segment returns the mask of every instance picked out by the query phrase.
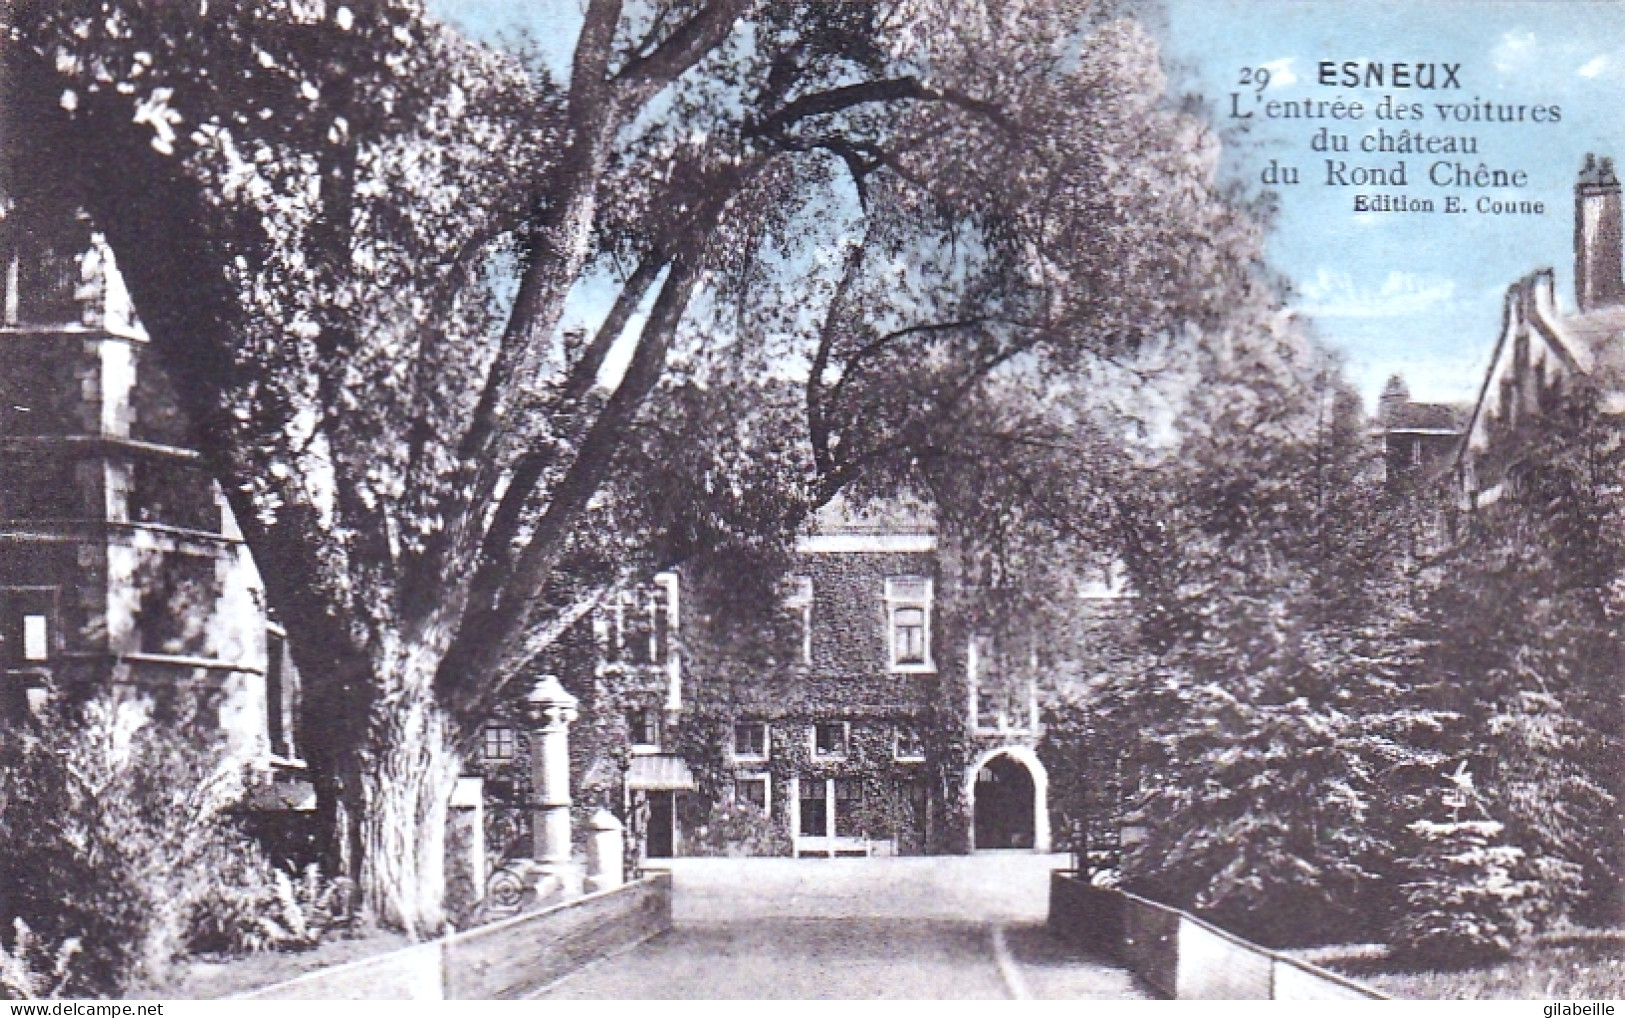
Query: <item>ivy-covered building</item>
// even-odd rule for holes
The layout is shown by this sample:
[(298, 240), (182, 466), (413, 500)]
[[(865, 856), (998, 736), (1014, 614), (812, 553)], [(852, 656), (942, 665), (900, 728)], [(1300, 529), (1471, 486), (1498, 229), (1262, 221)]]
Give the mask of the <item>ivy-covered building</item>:
[[(777, 578), (753, 578), (755, 586), (775, 591), (773, 610), (742, 615), (717, 602), (717, 578), (682, 569), (615, 597), (556, 656), (561, 679), (581, 701), (581, 717), (572, 730), (572, 792), (580, 812), (607, 805), (625, 818), (642, 857), (728, 853), (818, 856), (954, 853), (984, 849), (1049, 850), (1048, 777), (1034, 750), (1041, 734), (1035, 674), (1026, 652), (1003, 647), (965, 622), (974, 592), (962, 583), (928, 513), (891, 508), (866, 514), (831, 509), (796, 544), (787, 569)], [(521, 804), (526, 742), (523, 722), (499, 717), (486, 731), (484, 772), (494, 800)], [(494, 832), (493, 842), (525, 843), (518, 830)], [(491, 823), (505, 827), (500, 805)]]
[(798, 540), (792, 572), (785, 578), (783, 608), (790, 626), (780, 628), (781, 646), (769, 662), (736, 663), (712, 659), (691, 692), (695, 750), (712, 750), (697, 764), (711, 798), (727, 797), (766, 812), (796, 855), (917, 854), (946, 848), (949, 836), (944, 773), (954, 752), (952, 707), (944, 702), (945, 676), (957, 663), (943, 636), (937, 594), (941, 582), (935, 534), (919, 525), (881, 527), (827, 523), (820, 531)]

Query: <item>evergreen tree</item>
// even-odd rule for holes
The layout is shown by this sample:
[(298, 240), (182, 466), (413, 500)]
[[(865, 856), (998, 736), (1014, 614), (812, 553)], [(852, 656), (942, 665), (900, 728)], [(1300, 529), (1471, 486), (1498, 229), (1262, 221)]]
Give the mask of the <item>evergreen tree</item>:
[(1539, 890), (1537, 881), (1518, 878), (1525, 852), (1506, 842), (1504, 825), (1481, 815), (1470, 772), (1463, 763), (1453, 773), (1434, 778), (1416, 798), (1415, 811), (1425, 815), (1406, 823), (1406, 837), (1398, 844), (1401, 906), (1391, 937), (1393, 951), (1419, 965), (1463, 966), (1505, 957), (1518, 939), (1529, 931), (1526, 902)]
[(1358, 401), (1315, 346), (1286, 329), (1257, 327), (1225, 347), (1215, 341), (1187, 414), (1178, 458), (1147, 473), (1121, 522), (1144, 650), (1138, 670), (1122, 678), (1124, 742), (1137, 747), (1138, 806), (1130, 819), (1146, 836), (1125, 855), (1125, 879), (1154, 896), (1203, 911), (1239, 932), (1276, 945), (1380, 931), (1380, 874), (1391, 849), (1380, 814), (1383, 776), (1410, 753), (1402, 730), (1415, 719), (1404, 709), (1408, 675), (1419, 647), (1408, 630), (1412, 576), (1406, 509), (1386, 490)]
[(1424, 632), (1430, 645), (1424, 672), (1434, 681), (1433, 704), (1463, 719), (1452, 750), (1477, 774), (1485, 811), (1506, 827), (1506, 838), (1525, 853), (1517, 872), (1534, 881), (1527, 907), (1537, 924), (1565, 915), (1592, 922), (1616, 919), (1620, 903), (1622, 706), (1619, 678), (1625, 663), (1625, 452), (1621, 421), (1604, 410), (1598, 392), (1582, 387), (1506, 441), (1521, 452), (1497, 500), (1480, 508), (1428, 595)]

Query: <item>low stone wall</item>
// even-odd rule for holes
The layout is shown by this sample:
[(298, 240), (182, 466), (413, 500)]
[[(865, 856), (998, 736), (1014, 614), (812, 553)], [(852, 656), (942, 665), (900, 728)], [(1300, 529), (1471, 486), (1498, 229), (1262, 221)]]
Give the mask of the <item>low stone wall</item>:
[(445, 937), (444, 966), (447, 999), (512, 999), (548, 984), (596, 959), (671, 928), (671, 874), (659, 873), (619, 888), (586, 896), (542, 912), (519, 916)]
[(1050, 929), (1067, 941), (1099, 955), (1116, 958), (1121, 957), (1124, 943), (1125, 897), (1112, 890), (1096, 887), (1066, 871), (1051, 871), (1048, 922)]
[(240, 999), (511, 999), (533, 992), (593, 960), (668, 930), (671, 925), (671, 874), (655, 873), (619, 888), (585, 896), (553, 907), (517, 916), (374, 957), (304, 974), (299, 977), (238, 995)]
[(1163, 997), (1178, 999), (1179, 914), (1173, 910), (1161, 908), (1143, 899), (1113, 891), (1106, 891), (1123, 898), (1124, 934), (1119, 956), (1123, 962)]
[(1382, 994), (1345, 977), (1251, 943), (1189, 914), (1119, 890), (1091, 886), (1079, 873), (1057, 870), (1052, 873), (1048, 925), (1056, 934), (1093, 952), (1119, 960), (1157, 992), (1172, 999), (1385, 999)]

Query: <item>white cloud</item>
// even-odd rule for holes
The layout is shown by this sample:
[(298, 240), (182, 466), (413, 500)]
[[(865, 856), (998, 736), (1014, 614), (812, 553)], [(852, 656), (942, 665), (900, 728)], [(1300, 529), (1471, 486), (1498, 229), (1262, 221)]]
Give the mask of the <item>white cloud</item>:
[(1286, 57), (1258, 65), (1270, 73), (1269, 87), (1273, 88), (1285, 87), (1296, 83), (1301, 80), (1292, 70), (1296, 57)]
[(1300, 283), (1298, 312), (1310, 316), (1324, 318), (1384, 318), (1410, 315), (1453, 302), (1456, 285), (1453, 280), (1392, 271), (1378, 286), (1359, 286), (1349, 273), (1321, 268), (1313, 278)]
[(1468, 403), (1474, 400), (1487, 368), (1476, 356), (1422, 353), (1412, 349), (1403, 357), (1351, 357), (1350, 372), (1363, 395), (1368, 407), (1375, 411), (1378, 397), (1390, 375), (1400, 374), (1405, 380), (1414, 401)]
[(1536, 58), (1537, 39), (1532, 31), (1509, 31), (1503, 35), (1491, 52), (1492, 63), (1496, 70), (1502, 73), (1511, 73), (1529, 66)]
[(1616, 48), (1599, 52), (1597, 35), (1563, 35), (1552, 29), (1538, 38), (1534, 31), (1515, 29), (1502, 34), (1491, 50), (1489, 56), (1494, 69), (1502, 75), (1518, 75), (1526, 83), (1537, 80), (1558, 83), (1570, 72), (1588, 80), (1610, 80), (1618, 77), (1625, 62), (1625, 49)]

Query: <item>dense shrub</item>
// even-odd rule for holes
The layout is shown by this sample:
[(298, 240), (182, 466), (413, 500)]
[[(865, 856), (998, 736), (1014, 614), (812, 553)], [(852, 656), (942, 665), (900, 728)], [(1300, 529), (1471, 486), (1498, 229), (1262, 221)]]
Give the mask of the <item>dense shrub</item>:
[(40, 943), (57, 944), (76, 937), (82, 946), (61, 989), (76, 996), (114, 993), (160, 977), (175, 960), (196, 949), (239, 951), (308, 944), (331, 924), (329, 913), (348, 912), (348, 893), (310, 876), (297, 884), (276, 873), (230, 815), (243, 792), (240, 770), (222, 760), (217, 731), (182, 720), (150, 723), (145, 702), (93, 700), (73, 712), (58, 710), (32, 724), (9, 729), (0, 741), (0, 845), (0, 922), (23, 921)]
[(259, 855), (245, 856), (240, 870), (222, 875), (223, 879), (197, 902), (188, 918), (188, 949), (193, 953), (240, 954), (268, 950), (300, 950), (313, 947), (330, 934), (350, 929), (356, 921), (354, 884), (345, 878), (326, 880), (315, 865), (307, 866), (297, 880), (283, 869), (271, 869)]
[[(1390, 936), (1407, 959), (1464, 964), (1506, 952), (1516, 939), (1564, 921), (1616, 923), (1625, 895), (1625, 838), (1618, 818), (1624, 795), (1625, 704), (1618, 683), (1625, 658), (1625, 428), (1594, 394), (1577, 392), (1507, 447), (1524, 451), (1494, 500), (1458, 517), (1456, 494), (1382, 479), (1353, 402), (1333, 385), (1321, 400), (1259, 390), (1257, 404), (1285, 415), (1320, 406), (1292, 435), (1252, 426), (1243, 400), (1184, 441), (1179, 462), (1162, 465), (1123, 497), (1124, 556), (1133, 588), (1137, 651), (1051, 729), (1051, 755), (1101, 770), (1094, 741), (1116, 756), (1138, 841), (1123, 853), (1124, 886), (1207, 914), (1235, 931), (1274, 945)], [(1068, 832), (1082, 827), (1107, 798), (1085, 786), (1067, 802), (1065, 780), (1056, 782)], [(1208, 385), (1202, 399), (1224, 397), (1224, 388)]]
[(791, 843), (788, 834), (759, 808), (748, 802), (723, 802), (713, 807), (706, 822), (695, 829), (688, 846), (694, 855), (735, 857), (754, 856), (782, 856), (791, 854)]
[(0, 942), (0, 999), (39, 999), (57, 996), (69, 982), (73, 960), (81, 948), (78, 938), (68, 938), (53, 950), (39, 940), (24, 921), (19, 918), (13, 921), (13, 935), (10, 946)]
[(168, 883), (168, 874), (154, 873), (170, 835), (164, 791), (178, 788), (161, 774), (172, 760), (148, 739), (136, 739), (141, 716), (132, 708), (94, 702), (86, 706), (82, 725), (62, 714), (45, 718), (35, 730), (11, 730), (0, 744), (0, 839), (9, 849), (0, 859), (0, 920), (21, 919), (47, 943), (80, 937), (84, 950), (65, 989), (78, 995), (113, 991), (128, 983), (149, 958), (162, 952), (168, 910), (156, 882)]

